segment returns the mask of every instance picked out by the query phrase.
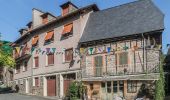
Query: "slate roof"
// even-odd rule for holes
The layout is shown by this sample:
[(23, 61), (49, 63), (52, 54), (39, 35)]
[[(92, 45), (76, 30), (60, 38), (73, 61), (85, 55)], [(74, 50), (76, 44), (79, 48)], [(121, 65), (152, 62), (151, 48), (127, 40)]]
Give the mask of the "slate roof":
[(92, 13), (90, 15), (85, 28), (82, 36), (79, 42), (81, 43), (86, 42), (103, 39), (118, 37), (131, 35), (154, 31), (156, 30), (160, 30), (164, 29), (164, 15), (154, 4), (151, 0), (139, 0), (134, 2), (133, 2), (118, 6), (103, 10)]

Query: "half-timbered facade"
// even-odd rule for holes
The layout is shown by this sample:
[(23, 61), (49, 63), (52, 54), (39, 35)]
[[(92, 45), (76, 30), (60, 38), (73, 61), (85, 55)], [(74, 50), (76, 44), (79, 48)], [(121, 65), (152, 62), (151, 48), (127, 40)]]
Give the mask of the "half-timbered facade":
[[(155, 80), (158, 80), (159, 76), (159, 70), (161, 50), (162, 40), (162, 32), (164, 28), (163, 21), (163, 14), (156, 7), (151, 0), (142, 0), (123, 5), (100, 11), (91, 14), (89, 18), (82, 36), (80, 40), (80, 50), (81, 56), (82, 80), (87, 87), (88, 98), (96, 98), (99, 100), (113, 100), (113, 98), (124, 98), (127, 100), (133, 100), (138, 97), (142, 97), (140, 93), (142, 86), (151, 88), (151, 90), (153, 89)], [(143, 96), (146, 95), (146, 98), (152, 98), (149, 93), (147, 94), (143, 94)]]

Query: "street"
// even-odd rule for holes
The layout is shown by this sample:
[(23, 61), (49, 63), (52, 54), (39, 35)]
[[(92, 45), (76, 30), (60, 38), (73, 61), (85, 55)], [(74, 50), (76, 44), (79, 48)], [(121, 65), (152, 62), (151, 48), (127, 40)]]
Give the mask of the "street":
[(43, 98), (41, 97), (33, 96), (23, 95), (15, 93), (8, 93), (4, 94), (0, 94), (0, 100), (52, 100), (50, 99)]

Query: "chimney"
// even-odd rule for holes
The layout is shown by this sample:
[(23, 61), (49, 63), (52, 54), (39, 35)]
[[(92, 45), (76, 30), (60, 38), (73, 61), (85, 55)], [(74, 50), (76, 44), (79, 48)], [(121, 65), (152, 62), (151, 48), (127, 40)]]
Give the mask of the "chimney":
[(62, 10), (62, 16), (64, 16), (78, 9), (78, 7), (74, 5), (74, 4), (69, 1), (65, 3), (60, 6)]

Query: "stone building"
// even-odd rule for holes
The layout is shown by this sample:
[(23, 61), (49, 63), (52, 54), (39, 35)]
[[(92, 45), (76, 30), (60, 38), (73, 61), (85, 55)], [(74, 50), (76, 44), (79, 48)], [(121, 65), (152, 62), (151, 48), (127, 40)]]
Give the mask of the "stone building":
[(83, 81), (87, 88), (87, 94), (89, 99), (94, 98), (98, 98), (98, 100), (110, 100), (117, 96), (123, 97), (129, 100), (137, 96), (140, 86), (145, 83), (148, 85), (152, 86), (159, 76), (160, 53), (162, 41), (162, 33), (164, 29), (164, 24), (163, 22), (164, 16), (160, 10), (155, 6), (151, 0), (140, 0), (134, 2), (110, 8), (102, 10), (98, 9), (97, 5), (93, 4), (85, 7), (79, 8), (70, 2), (67, 2), (61, 5), (61, 16), (55, 16), (48, 12), (44, 12), (37, 9), (32, 9), (32, 20), (27, 24), (27, 28), (20, 29), (19, 31), (22, 36), (15, 41), (14, 51), (14, 55), (17, 64), (15, 70), (13, 86), (18, 85), (21, 93), (32, 94), (43, 96), (53, 96), (61, 98), (65, 97), (70, 83), (75, 80), (79, 81)]
[(21, 35), (14, 43), (15, 43), (14, 49), (15, 48), (14, 52), (14, 56), (16, 60), (16, 66), (15, 70), (13, 86), (18, 85), (20, 89), (19, 93), (33, 94), (43, 96), (54, 96), (62, 98), (66, 96), (68, 88), (70, 83), (75, 80), (80, 78), (81, 74), (80, 70), (80, 58), (76, 52), (78, 47), (78, 42), (82, 34), (90, 13), (92, 13), (99, 10), (95, 4), (89, 5), (85, 7), (79, 8), (70, 2), (65, 2), (61, 7), (61, 12), (62, 12), (61, 16), (55, 16), (48, 12), (44, 12), (40, 10), (36, 9), (32, 9), (32, 21), (27, 24), (27, 28), (24, 28), (19, 31)]
[[(91, 13), (88, 20), (82, 36), (79, 42), (80, 50), (82, 58), (81, 60), (82, 74), (82, 80), (87, 87), (88, 98), (97, 98), (97, 100), (113, 100), (113, 98), (124, 98), (127, 100), (133, 100), (138, 97), (140, 98), (143, 97), (150, 98), (154, 99), (152, 94), (154, 91), (155, 80), (158, 80), (159, 76), (159, 70), (161, 50), (162, 40), (162, 33), (164, 29), (164, 16), (162, 12), (155, 6), (151, 0), (140, 0), (134, 2), (118, 6), (100, 11), (93, 13)], [(145, 93), (141, 93), (144, 86), (149, 90)]]

